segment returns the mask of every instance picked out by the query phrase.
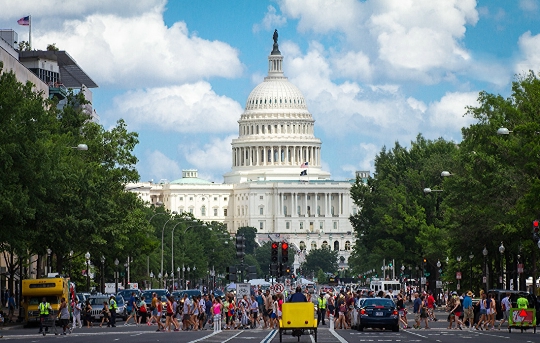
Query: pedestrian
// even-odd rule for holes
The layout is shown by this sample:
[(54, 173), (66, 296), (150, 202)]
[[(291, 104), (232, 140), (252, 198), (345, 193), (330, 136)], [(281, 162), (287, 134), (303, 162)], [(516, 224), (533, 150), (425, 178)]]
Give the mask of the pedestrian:
[(66, 300), (64, 296), (63, 298), (62, 296), (61, 301), (59, 308), (59, 315), (60, 323), (62, 327), (63, 330), (62, 335), (66, 335), (66, 332), (68, 329), (71, 334), (71, 330), (69, 330), (69, 323), (70, 315), (68, 305)]
[(129, 322), (131, 318), (133, 318), (136, 325), (138, 325), (137, 316), (137, 312), (138, 310), (135, 297), (135, 292), (132, 292), (127, 304), (127, 312), (129, 315), (126, 320), (124, 324), (125, 326), (129, 325)]
[(183, 326), (182, 330), (186, 331), (190, 329), (191, 321), (191, 302), (187, 293), (184, 293), (183, 300), (182, 320)]
[[(212, 306), (212, 310), (214, 318), (214, 325), (217, 325), (217, 330), (221, 330), (221, 316), (223, 305), (218, 297), (214, 297), (213, 303)], [(216, 330), (216, 327), (214, 327), (214, 330)]]
[(322, 325), (326, 325), (325, 320), (325, 316), (327, 303), (327, 299), (325, 298), (323, 293), (322, 292), (319, 294), (317, 312), (318, 321), (318, 325), (322, 323)]
[(497, 311), (496, 312), (496, 308), (495, 297), (494, 296), (491, 292), (488, 296), (488, 300), (486, 300), (490, 303), (489, 307), (489, 311), (487, 311), (488, 319), (488, 330), (490, 325), (491, 325), (491, 330), (495, 330), (495, 319)]
[(503, 316), (503, 317), (499, 324), (498, 329), (500, 330), (502, 325), (505, 321), (509, 321), (509, 317), (511, 305), (510, 300), (510, 293), (506, 293), (506, 295), (501, 301), (501, 309)]
[[(44, 321), (48, 319), (49, 314), (52, 313), (52, 309), (51, 305), (47, 301), (46, 297), (42, 297), (42, 301), (38, 306), (38, 307), (40, 318), (40, 326), (39, 333), (43, 333), (43, 325)], [(48, 331), (48, 328), (46, 326), (45, 331)]]
[(420, 324), (421, 316), (422, 301), (421, 299), (418, 294), (419, 293), (414, 293), (413, 311), (415, 323), (413, 326), (416, 329), (420, 329), (421, 323)]
[(431, 290), (428, 291), (427, 300), (427, 307), (428, 317), (431, 321), (435, 321), (439, 320), (435, 317), (434, 313), (434, 309), (436, 305), (434, 296), (433, 295)]
[(475, 327), (477, 331), (480, 327), (480, 330), (484, 330), (482, 326), (487, 319), (486, 300), (486, 294), (482, 292), (481, 293), (481, 300), (479, 301), (480, 311), (480, 317), (478, 322)]
[(255, 328), (258, 326), (259, 322), (259, 305), (256, 300), (254, 295), (251, 296), (251, 301), (250, 305), (252, 321), (251, 319), (251, 328)]
[(344, 300), (340, 302), (339, 301), (338, 310), (338, 315), (335, 327), (336, 331), (338, 329), (344, 329), (348, 328), (347, 325), (345, 317), (347, 310), (346, 302)]
[(193, 331), (198, 331), (199, 329), (199, 312), (200, 314), (199, 298), (197, 297), (193, 297), (191, 304), (191, 322), (193, 326)]
[(101, 309), (102, 320), (99, 326), (100, 328), (105, 322), (107, 323), (107, 327), (110, 327), (110, 313), (109, 306), (107, 301), (104, 301), (102, 311)]
[(16, 306), (16, 304), (13, 292), (10, 292), (8, 300), (8, 316), (9, 322), (13, 323), (14, 322), (13, 319)]
[(271, 320), (271, 324), (270, 324), (272, 329), (276, 329), (279, 327), (278, 310), (279, 305), (278, 304), (278, 299), (276, 295), (272, 295), (272, 309)]
[(425, 329), (430, 329), (429, 325), (428, 324), (428, 317), (427, 304), (427, 300), (425, 295), (421, 295), (423, 296), (420, 296), (421, 301), (420, 318), (421, 322), (423, 320), (425, 324)]
[(144, 296), (141, 296), (141, 299), (138, 306), (139, 310), (139, 314), (138, 323), (139, 325), (145, 323), (147, 319), (148, 309), (146, 305), (145, 298)]
[(75, 298), (73, 304), (73, 319), (72, 328), (73, 328), (77, 327), (82, 328), (81, 317), (81, 309), (82, 311), (81, 305), (79, 302), (78, 298)]
[(173, 304), (173, 298), (174, 297), (171, 296), (167, 297), (167, 301), (166, 314), (165, 331), (171, 332), (170, 326), (172, 325), (175, 327), (174, 331), (178, 331), (178, 329), (174, 323), (172, 318), (175, 312), (173, 311), (175, 310)]
[(402, 296), (400, 292), (397, 296), (397, 299), (396, 306), (398, 310), (399, 321), (403, 324), (403, 329), (405, 329), (409, 328), (408, 325), (407, 321), (405, 319), (405, 312), (406, 308), (405, 308), (403, 296)]
[(463, 311), (463, 306), (462, 308), (461, 302), (456, 291), (451, 294), (454, 299), (454, 305), (452, 309), (451, 310), (450, 314), (453, 314), (456, 322), (456, 328), (462, 330), (462, 327), (463, 323), (460, 318)]
[(156, 307), (157, 313), (155, 317), (156, 322), (158, 326), (157, 332), (166, 330), (165, 329), (165, 326), (163, 325), (161, 321), (163, 309), (163, 305), (161, 299), (158, 298), (156, 294), (156, 299), (157, 299), (156, 303)]
[(455, 321), (455, 315), (452, 311), (452, 310), (455, 306), (455, 298), (452, 296), (450, 296), (447, 301), (446, 304), (446, 311), (449, 312), (448, 318), (449, 326), (448, 324), (448, 329), (452, 329), (453, 325), (453, 324)]
[(463, 298), (462, 304), (464, 313), (463, 323), (465, 324), (466, 322), (467, 327), (472, 329), (474, 325), (474, 311), (473, 307), (472, 300), (473, 293), (469, 290)]
[(158, 301), (156, 293), (152, 293), (152, 296), (150, 310), (150, 319), (148, 322), (148, 326), (152, 325), (152, 321), (155, 320), (156, 320), (156, 324), (159, 322), (158, 313), (157, 307)]
[(263, 296), (264, 306), (263, 318), (264, 322), (264, 329), (265, 329), (271, 326), (272, 321), (271, 317), (272, 311), (272, 305), (273, 303), (271, 294), (269, 289), (266, 289), (265, 295)]
[(86, 322), (87, 328), (89, 328), (93, 326), (92, 319), (93, 321), (92, 314), (92, 307), (89, 300), (86, 300), (84, 311), (84, 317)]
[(117, 305), (116, 300), (114, 295), (111, 295), (109, 299), (109, 303), (110, 319), (110, 323), (111, 327), (116, 327), (116, 311), (118, 306)]

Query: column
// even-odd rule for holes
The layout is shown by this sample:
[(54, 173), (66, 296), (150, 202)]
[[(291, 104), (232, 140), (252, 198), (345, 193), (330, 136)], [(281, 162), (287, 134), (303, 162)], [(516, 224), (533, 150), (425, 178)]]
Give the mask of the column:
[(341, 215), (342, 213), (342, 209), (341, 211), (342, 205), (342, 193), (338, 193), (338, 215)]
[(308, 207), (307, 203), (307, 199), (308, 193), (304, 193), (304, 212), (306, 216), (308, 214), (307, 207)]
[(318, 203), (317, 196), (318, 198), (318, 193), (316, 193), (314, 194), (315, 198), (314, 200), (315, 205), (314, 214), (315, 217), (318, 217), (317, 208), (318, 210)]
[(283, 197), (283, 193), (280, 193), (280, 201), (281, 205), (280, 203), (279, 213), (282, 217), (283, 215), (283, 210), (284, 204), (283, 199), (284, 201)]

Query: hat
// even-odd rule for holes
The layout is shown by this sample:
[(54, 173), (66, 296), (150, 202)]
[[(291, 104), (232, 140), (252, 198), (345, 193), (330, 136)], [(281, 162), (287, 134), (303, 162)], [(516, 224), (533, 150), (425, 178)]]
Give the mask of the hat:
[(451, 293), (453, 294), (451, 295), (457, 295), (457, 292), (455, 291)]
[(473, 295), (474, 294), (470, 291), (468, 291), (467, 294), (467, 296), (472, 297)]

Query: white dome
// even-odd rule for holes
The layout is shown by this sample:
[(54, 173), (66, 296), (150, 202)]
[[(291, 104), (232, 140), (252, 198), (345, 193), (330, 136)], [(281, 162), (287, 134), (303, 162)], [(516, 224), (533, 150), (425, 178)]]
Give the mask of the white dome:
[(268, 79), (267, 79), (254, 88), (247, 100), (245, 110), (268, 109), (274, 109), (278, 108), (289, 109), (298, 109), (307, 110), (306, 102), (303, 95), (299, 89), (285, 78), (273, 79)]

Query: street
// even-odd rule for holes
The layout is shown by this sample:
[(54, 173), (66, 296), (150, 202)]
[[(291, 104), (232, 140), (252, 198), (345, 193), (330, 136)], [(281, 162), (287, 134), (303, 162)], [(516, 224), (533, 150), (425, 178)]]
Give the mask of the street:
[[(258, 329), (250, 330), (225, 330), (215, 334), (212, 330), (181, 332), (155, 332), (156, 327), (144, 325), (140, 326), (125, 326), (121, 323), (117, 328), (101, 328), (97, 327), (76, 329), (72, 333), (65, 336), (50, 334), (43, 336), (38, 333), (38, 328), (23, 328), (19, 326), (3, 330), (3, 341), (39, 342), (62, 339), (67, 339), (71, 342), (138, 342), (163, 342), (167, 341), (190, 342), (259, 342), (264, 343), (279, 342), (279, 331)], [(487, 331), (447, 329), (447, 321), (440, 320), (436, 322), (430, 322), (431, 329), (409, 329), (396, 332), (367, 329), (363, 332), (352, 330), (330, 330), (327, 325), (318, 329), (317, 342), (323, 343), (346, 342), (430, 342), (453, 343), (468, 341), (476, 343), (521, 342), (540, 343), (540, 333), (534, 334), (532, 330), (525, 331), (513, 330), (510, 334), (504, 325), (502, 330), (493, 330)], [(315, 335), (305, 335), (300, 338), (300, 342), (315, 342)], [(283, 335), (283, 342), (297, 342), (298, 340), (289, 333)], [(440, 319), (446, 316), (441, 312), (437, 314)]]

